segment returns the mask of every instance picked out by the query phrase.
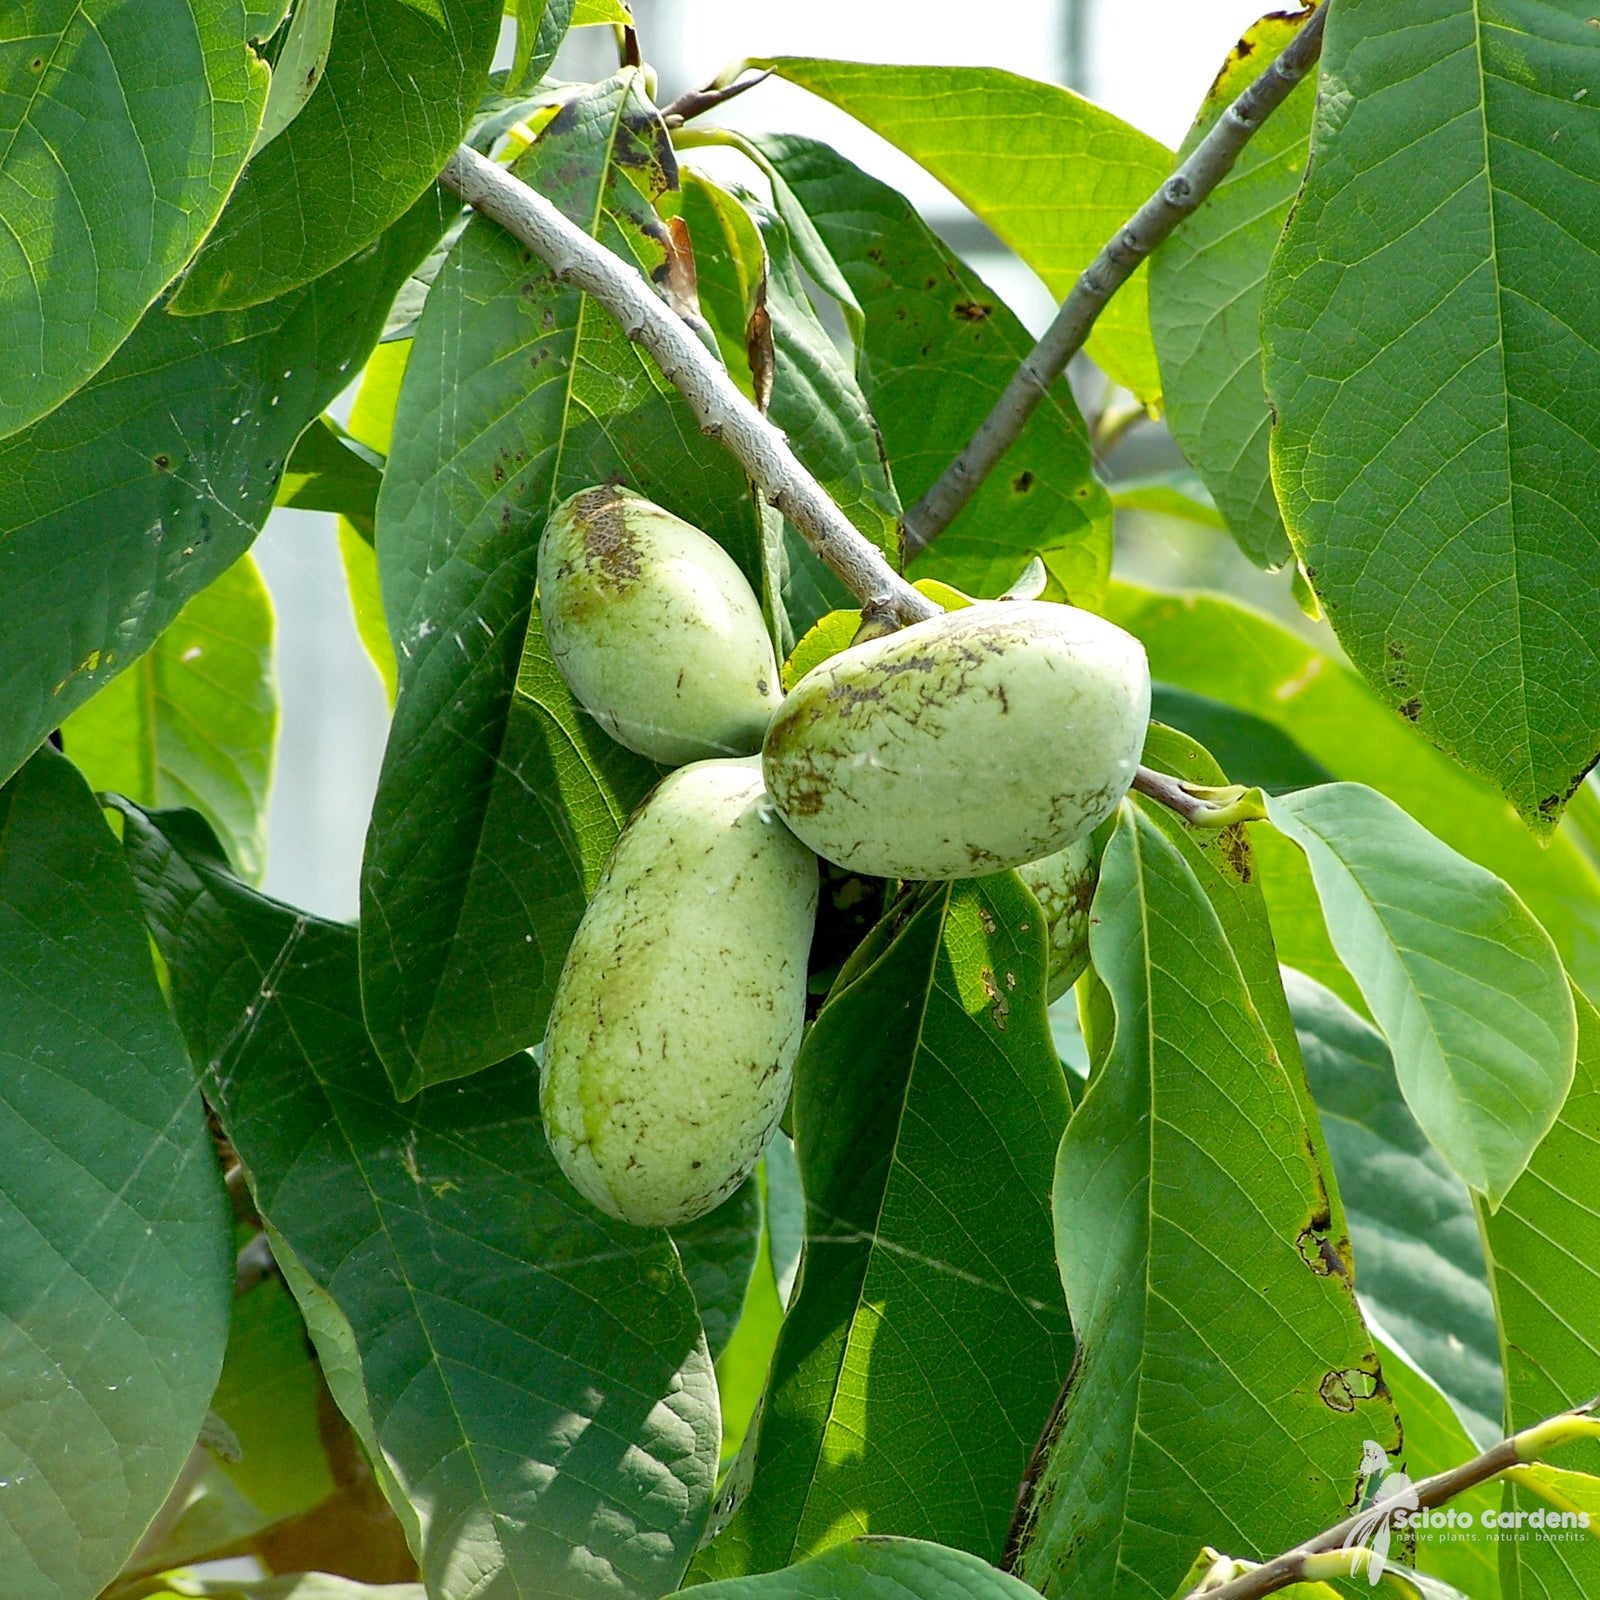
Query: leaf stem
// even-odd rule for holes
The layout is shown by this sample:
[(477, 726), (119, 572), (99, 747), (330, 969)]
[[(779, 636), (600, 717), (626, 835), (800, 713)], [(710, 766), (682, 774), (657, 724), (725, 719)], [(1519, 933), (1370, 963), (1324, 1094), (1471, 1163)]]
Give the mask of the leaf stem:
[(863, 604), (903, 625), (940, 614), (940, 608), (909, 585), (850, 521), (795, 456), (786, 439), (744, 396), (679, 316), (666, 305), (637, 270), (569, 221), (559, 208), (506, 169), (464, 145), (454, 151), (439, 181), (480, 213), (491, 218), (553, 268), (557, 277), (589, 294), (614, 318), (629, 339), (640, 344), (684, 397), (706, 435), (719, 441), (738, 461), (762, 495), (787, 518), (817, 555)]
[(1205, 200), (1231, 169), (1247, 142), (1315, 64), (1320, 54), (1327, 4), (1324, 0), (1268, 69), (1238, 96), (1189, 156), (1103, 248), (1081, 275), (1046, 331), (1023, 362), (974, 436), (904, 518), (906, 559), (922, 551), (953, 522), (1022, 431), (1035, 409), (1086, 341), (1104, 305), (1160, 243)]
[(1239, 785), (1217, 788), (1189, 784), (1141, 765), (1137, 770), (1132, 786), (1134, 790), (1168, 807), (1193, 827), (1220, 828), (1243, 822), (1266, 820), (1266, 810), (1259, 791)]
[(1599, 1398), (1558, 1415), (1499, 1442), (1472, 1460), (1409, 1486), (1408, 1492), (1381, 1499), (1291, 1550), (1226, 1581), (1194, 1590), (1184, 1600), (1255, 1600), (1296, 1583), (1326, 1575), (1331, 1563), (1316, 1558), (1344, 1549), (1346, 1540), (1375, 1513), (1436, 1507), (1514, 1467), (1527, 1464), (1556, 1445), (1600, 1433)]

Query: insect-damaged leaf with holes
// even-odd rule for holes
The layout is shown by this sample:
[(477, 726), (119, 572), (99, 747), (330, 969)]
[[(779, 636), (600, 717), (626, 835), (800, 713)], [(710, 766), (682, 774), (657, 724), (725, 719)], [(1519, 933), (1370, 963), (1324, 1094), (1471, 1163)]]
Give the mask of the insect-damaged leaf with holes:
[(40, 423), (0, 443), (0, 775), (14, 770), (38, 742), (155, 641), (191, 596), (206, 588), (245, 553), (267, 515), (285, 461), (306, 424), (345, 386), (378, 336), (390, 298), (441, 231), (439, 199), (431, 193), (368, 251), (312, 285), (245, 313), (181, 319), (156, 306), (96, 378)]
[(1271, 268), (1263, 311), (1274, 476), (1287, 526), (1343, 646), (1377, 692), (1462, 764), (1494, 781), (1536, 831), (1549, 831), (1600, 748), (1600, 303), (1600, 245), (1592, 222), (1600, 189), (1600, 35), (1588, 0), (1357, 0), (1330, 9), (1308, 177)]
[(169, 1493), (195, 1442), (221, 1368), (233, 1278), (228, 1207), (193, 1075), (156, 980), (135, 896), (117, 845), (84, 781), (64, 758), (45, 748), (0, 791), (0, 1546), (8, 1600), (94, 1596), (114, 1576)]
[(0, 352), (0, 438), (47, 414), (104, 364), (205, 237), (248, 155), (267, 99), (269, 73), (247, 43), (247, 9), (235, 0), (143, 0), (136, 6), (93, 0), (10, 0), (5, 9), (4, 48), (0, 52)]
[[(795, 136), (770, 136), (754, 141), (809, 216), (860, 304), (866, 322), (858, 343), (858, 377), (883, 435), (898, 492), (908, 506), (925, 492), (987, 414), (1034, 341), (1007, 307), (938, 240), (906, 199), (822, 144)], [(1037, 554), (1068, 595), (1087, 604), (1097, 602), (1109, 573), (1112, 510), (1105, 490), (1094, 477), (1086, 432), (1067, 384), (1055, 386), (960, 517), (909, 567), (913, 576), (940, 578), (974, 595), (1000, 595)]]
[[(377, 515), (382, 593), (402, 686), (369, 831), (362, 890), (362, 979), (367, 1021), (399, 1093), (475, 1071), (539, 1040), (568, 941), (622, 821), (655, 779), (656, 768), (616, 746), (571, 700), (530, 617), (538, 543), (550, 509), (579, 488), (618, 480), (704, 530), (727, 548), (761, 592), (761, 515), (733, 458), (702, 434), (672, 386), (593, 301), (560, 282), (495, 223), (479, 217), (468, 226), (429, 294), (403, 380)], [(518, 163), (517, 172), (649, 275), (665, 265), (659, 223), (640, 185), (659, 197), (677, 182), (667, 134), (630, 69), (570, 100)]]
[(1090, 929), (1094, 967), (1115, 1005), (1115, 1035), (1061, 1144), (1055, 1183), (1057, 1251), (1082, 1354), (1040, 1486), (1018, 1574), (1048, 1594), (1093, 1594), (1111, 1599), (1172, 1593), (1201, 1544), (1259, 1560), (1340, 1519), (1357, 1487), (1364, 1439), (1399, 1446), (1393, 1410), (1376, 1389), (1377, 1361), (1355, 1304), (1292, 1072), (1300, 1063), (1277, 1049), (1201, 876), (1212, 871), (1176, 823), (1126, 805), (1105, 856)]
[[(1317, 79), (1311, 72), (1256, 132), (1227, 176), (1154, 254), (1150, 268), (1150, 313), (1169, 425), (1185, 456), (1202, 476), (1237, 544), (1259, 565), (1276, 567), (1291, 556), (1272, 486), (1268, 452), (1269, 415), (1262, 369), (1260, 310), (1268, 266), (1303, 173)], [(1274, 13), (1254, 24), (1228, 57), (1177, 154), (1182, 161), (1219, 120), (1229, 105), (1270, 66), (1304, 23), (1299, 16)]]
[(1047, 1202), (1050, 1167), (1069, 1105), (1046, 1017), (1044, 928), (1034, 901), (1011, 874), (926, 887), (879, 927), (845, 969), (803, 1048), (796, 1070), (794, 1130), (807, 1209), (806, 1253), (796, 1298), (781, 1331), (760, 1423), (752, 1489), (730, 1524), (696, 1561), (698, 1577), (726, 1577), (784, 1566), (858, 1532), (896, 1530), (999, 1559), (1019, 1480), (1071, 1357), (1071, 1334), (1051, 1258)]
[(435, 1600), (579, 1600), (659, 1596), (676, 1585), (707, 1514), (720, 1438), (714, 1377), (699, 1319), (667, 1234), (613, 1222), (582, 1201), (554, 1166), (538, 1116), (538, 1070), (527, 1055), (398, 1105), (361, 1024), (354, 929), (317, 920), (257, 895), (227, 875), (195, 814), (127, 809), (124, 837), (152, 931), (171, 973), (173, 1003), (211, 1102), (247, 1171), (257, 1209), (294, 1253), (289, 1279), (322, 1346), (332, 1325), (325, 1299), (348, 1326), (354, 1370), (328, 1376), (354, 1424), (382, 1453), (382, 1475), (418, 1534), (424, 1582)]
[(382, 234), (430, 186), (463, 134), (484, 90), (500, 29), (503, 0), (339, 0), (321, 79), (293, 121), (251, 160), (173, 302), (183, 315), (252, 306), (287, 293), (337, 267)]

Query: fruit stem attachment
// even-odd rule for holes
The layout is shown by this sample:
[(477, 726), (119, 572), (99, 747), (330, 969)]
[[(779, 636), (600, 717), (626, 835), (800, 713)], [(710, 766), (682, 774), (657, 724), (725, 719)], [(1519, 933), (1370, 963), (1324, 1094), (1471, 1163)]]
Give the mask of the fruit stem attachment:
[(1265, 805), (1259, 789), (1239, 785), (1214, 787), (1190, 784), (1140, 765), (1131, 786), (1134, 790), (1168, 807), (1193, 827), (1219, 829), (1239, 823), (1266, 820)]
[[(1528, 1464), (1557, 1444), (1600, 1433), (1599, 1398), (1549, 1419), (1498, 1443), (1466, 1463), (1408, 1485), (1406, 1492), (1383, 1498), (1291, 1550), (1219, 1582), (1205, 1580), (1183, 1600), (1255, 1600), (1301, 1581), (1348, 1574), (1353, 1568), (1330, 1553), (1348, 1554), (1346, 1542), (1378, 1512), (1433, 1508), (1516, 1467)], [(1218, 1570), (1224, 1570), (1227, 1563), (1219, 1561)]]
[(480, 213), (491, 218), (554, 270), (556, 277), (588, 294), (612, 316), (630, 340), (640, 344), (684, 397), (706, 435), (719, 441), (738, 461), (763, 497), (781, 512), (858, 600), (904, 625), (941, 614), (939, 608), (896, 573), (880, 551), (861, 534), (795, 456), (786, 439), (744, 396), (683, 320), (656, 293), (637, 270), (572, 223), (557, 206), (506, 169), (463, 144), (452, 154), (439, 181)]
[(906, 559), (930, 545), (957, 517), (1020, 434), (1040, 402), (1085, 343), (1106, 303), (1160, 243), (1194, 212), (1229, 172), (1246, 143), (1319, 60), (1328, 0), (1324, 0), (1268, 69), (1243, 91), (1179, 167), (1108, 242), (1080, 276), (1043, 336), (1024, 360), (973, 437), (904, 518)]

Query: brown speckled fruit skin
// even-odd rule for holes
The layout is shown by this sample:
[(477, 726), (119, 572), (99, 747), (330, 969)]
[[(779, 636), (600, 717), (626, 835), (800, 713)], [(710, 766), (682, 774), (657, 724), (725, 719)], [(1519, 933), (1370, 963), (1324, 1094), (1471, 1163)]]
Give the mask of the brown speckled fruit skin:
[(795, 686), (768, 728), (762, 758), (768, 790), (789, 827), (820, 856), (859, 874), (919, 880), (976, 876), (1033, 861), (1084, 837), (1116, 807), (1135, 775), (1149, 717), (1150, 679), (1144, 649), (1132, 636), (1092, 613), (1045, 602), (994, 602), (972, 605), (849, 649), (818, 665)]
[(1015, 869), (1038, 901), (1047, 921), (1049, 945), (1048, 1001), (1054, 1002), (1083, 974), (1089, 960), (1089, 914), (1098, 877), (1097, 851), (1093, 839), (1085, 837), (1057, 852)]
[(561, 1169), (587, 1198), (610, 1214), (640, 1225), (671, 1225), (704, 1215), (732, 1193), (751, 1171), (786, 1106), (804, 1018), (807, 961), (815, 920), (818, 886), (817, 858), (790, 834), (766, 799), (758, 759), (694, 763), (667, 777), (620, 835), (566, 958), (548, 1024), (541, 1063), (541, 1104), (547, 1137)]

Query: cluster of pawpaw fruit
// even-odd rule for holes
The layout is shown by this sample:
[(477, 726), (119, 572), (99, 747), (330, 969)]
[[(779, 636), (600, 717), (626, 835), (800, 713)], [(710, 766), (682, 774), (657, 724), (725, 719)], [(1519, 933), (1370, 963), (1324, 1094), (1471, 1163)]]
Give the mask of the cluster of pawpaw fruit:
[(902, 880), (945, 880), (1018, 868), (1050, 925), (1052, 999), (1078, 977), (1086, 958), (1093, 829), (1113, 812), (1134, 778), (1148, 718), (1150, 681), (1142, 646), (1106, 620), (1067, 605), (1034, 601), (977, 602), (829, 655), (785, 693), (760, 603), (738, 566), (708, 535), (630, 491), (605, 485), (571, 496), (549, 519), (538, 554), (538, 607), (551, 656), (578, 704), (623, 746), (672, 768), (622, 830), (575, 936), (558, 983), (541, 1054), (541, 1109), (553, 1154), (576, 1188), (607, 1213), (640, 1225), (676, 1225), (712, 1210), (747, 1178), (783, 1113), (802, 1034), (821, 857), (855, 874)]

